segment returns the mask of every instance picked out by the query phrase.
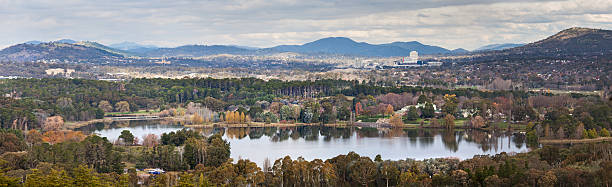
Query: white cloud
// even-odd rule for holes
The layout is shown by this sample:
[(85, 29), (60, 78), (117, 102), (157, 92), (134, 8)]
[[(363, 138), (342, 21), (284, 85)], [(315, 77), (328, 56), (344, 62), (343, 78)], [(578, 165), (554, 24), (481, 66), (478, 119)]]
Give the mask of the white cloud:
[(380, 0), (376, 1), (362, 0), (313, 0), (309, 1), (289, 0), (208, 0), (204, 1), (186, 0), (165, 0), (152, 3), (146, 0), (123, 1), (119, 0), (95, 1), (80, 0), (58, 1), (34, 0), (0, 0), (0, 24), (3, 28), (0, 32), (0, 45), (8, 45), (31, 40), (51, 40), (59, 38), (71, 38), (79, 40), (93, 40), (108, 43), (129, 41), (168, 46), (188, 44), (235, 44), (265, 47), (283, 44), (299, 44), (330, 36), (347, 36), (359, 41), (374, 43), (416, 40), (426, 44), (439, 45), (443, 47), (473, 49), (486, 44), (512, 42), (519, 43), (536, 41), (568, 27), (577, 26), (611, 29), (612, 25), (612, 0), (576, 0), (554, 1), (518, 0), (511, 1), (493, 0), (417, 0), (413, 1), (395, 0)]

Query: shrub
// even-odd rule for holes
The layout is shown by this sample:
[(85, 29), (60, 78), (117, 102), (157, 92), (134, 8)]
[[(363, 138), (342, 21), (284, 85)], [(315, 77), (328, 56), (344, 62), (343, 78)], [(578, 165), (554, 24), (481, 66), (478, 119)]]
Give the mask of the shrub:
[(603, 128), (600, 132), (600, 136), (603, 137), (609, 137), (610, 135), (609, 131), (607, 129)]

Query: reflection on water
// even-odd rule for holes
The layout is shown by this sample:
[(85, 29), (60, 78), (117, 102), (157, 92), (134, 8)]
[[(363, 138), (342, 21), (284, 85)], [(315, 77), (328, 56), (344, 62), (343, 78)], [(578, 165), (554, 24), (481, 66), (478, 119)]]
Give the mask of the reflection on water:
[(76, 129), (81, 131), (94, 133), (99, 135), (102, 137), (107, 137), (109, 141), (114, 142), (120, 135), (123, 130), (128, 130), (136, 137), (142, 140), (145, 135), (151, 134), (155, 134), (159, 136), (164, 133), (168, 133), (170, 132), (179, 130), (183, 128), (182, 126), (176, 125), (166, 122), (158, 120), (151, 120), (147, 121), (115, 121), (111, 123), (96, 123)]
[[(379, 154), (385, 159), (403, 159), (410, 158), (419, 159), (445, 157), (456, 157), (462, 159), (470, 158), (475, 155), (492, 154), (503, 152), (528, 152), (524, 136), (500, 133), (493, 133), (477, 130), (458, 130), (452, 131), (441, 129), (403, 129), (373, 128), (344, 128), (313, 126), (303, 126), (301, 127), (273, 127), (213, 128), (195, 129), (206, 135), (211, 135), (215, 133), (221, 133), (225, 139), (229, 141), (231, 146), (231, 157), (235, 159), (242, 158), (249, 159), (261, 165), (266, 158), (273, 160), (289, 155), (293, 158), (302, 157), (308, 160), (316, 158), (326, 159), (353, 151), (361, 155), (373, 157)], [(160, 125), (160, 122), (144, 122), (133, 121), (109, 124), (92, 125), (80, 130), (91, 131), (113, 140), (117, 138), (122, 130), (129, 129), (137, 138), (150, 133), (161, 135), (165, 132), (179, 130), (182, 126), (170, 125)]]

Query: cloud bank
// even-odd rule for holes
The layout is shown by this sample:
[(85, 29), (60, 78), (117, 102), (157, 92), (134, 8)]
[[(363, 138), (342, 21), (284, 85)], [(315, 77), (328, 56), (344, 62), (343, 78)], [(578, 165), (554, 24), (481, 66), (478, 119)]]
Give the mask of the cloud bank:
[(553, 1), (517, 0), (504, 1), (498, 0), (372, 0), (167, 0), (131, 0), (64, 0), (60, 1), (38, 0), (0, 0), (0, 36), (0, 47), (32, 40), (48, 41), (63, 38), (97, 41), (106, 44), (128, 41), (165, 46), (175, 46), (189, 44), (232, 44), (261, 47), (267, 47), (283, 44), (300, 44), (329, 36), (342, 36), (369, 43), (386, 43), (396, 41), (419, 41), (426, 44), (437, 45), (451, 49), (458, 48), (474, 49), (486, 44), (497, 43), (526, 43), (538, 40), (564, 29), (575, 26), (608, 29), (612, 29), (612, 0), (575, 0)]

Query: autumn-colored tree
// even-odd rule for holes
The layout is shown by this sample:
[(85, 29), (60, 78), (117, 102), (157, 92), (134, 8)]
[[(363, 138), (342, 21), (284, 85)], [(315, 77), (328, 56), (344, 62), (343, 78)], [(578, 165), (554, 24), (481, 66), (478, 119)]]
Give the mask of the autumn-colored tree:
[(362, 157), (358, 159), (350, 166), (350, 177), (355, 181), (364, 186), (366, 186), (371, 182), (375, 180), (376, 173), (376, 164), (368, 157)]
[(240, 121), (239, 119), (240, 123), (245, 123), (246, 121), (246, 117), (244, 113), (242, 112), (240, 112)]
[(204, 120), (198, 113), (194, 113), (191, 118), (191, 122), (194, 124), (201, 124), (205, 121)]
[(548, 138), (552, 137), (551, 129), (549, 125), (547, 124), (544, 128), (544, 135), (547, 139)]
[(239, 114), (238, 116), (236, 111), (231, 111), (229, 116), (231, 117), (229, 118), (228, 119), (229, 123), (238, 123), (239, 121)]
[(388, 104), (385, 109), (384, 114), (385, 115), (390, 116), (392, 115), (394, 110), (392, 105)]
[(159, 139), (157, 135), (153, 134), (148, 134), (143, 137), (143, 141), (142, 145), (148, 147), (153, 147), (159, 144)]
[(404, 125), (402, 118), (402, 115), (400, 114), (397, 114), (393, 115), (390, 119), (390, 124), (396, 127), (400, 127)]
[(484, 117), (483, 119), (481, 116), (476, 116), (471, 119), (471, 123), (473, 128), (480, 128), (484, 127), (485, 123)]
[(563, 127), (559, 127), (556, 134), (556, 138), (561, 139), (565, 139), (566, 135), (565, 137), (565, 132)]
[(430, 119), (430, 126), (435, 128), (440, 127), (439, 119), (435, 118), (431, 118), (433, 119)]
[(453, 129), (455, 125), (454, 123), (455, 117), (452, 115), (446, 115), (444, 119), (445, 125), (447, 129)]
[(33, 145), (35, 144), (42, 143), (42, 134), (38, 131), (34, 129), (27, 131), (26, 141), (29, 145)]
[(44, 123), (43, 124), (43, 130), (46, 131), (54, 131), (59, 130), (63, 127), (64, 123), (63, 117), (59, 116), (52, 116), (46, 118)]
[(361, 103), (362, 102), (357, 102), (355, 105), (355, 115), (358, 116), (362, 113), (363, 109), (363, 107)]
[(108, 101), (104, 100), (103, 100), (98, 103), (98, 108), (102, 109), (105, 113), (108, 113), (113, 111), (113, 107)]
[(551, 187), (555, 186), (556, 182), (557, 182), (557, 178), (553, 171), (547, 171), (538, 181), (538, 186), (547, 187)]
[(234, 123), (234, 119), (233, 112), (229, 111), (226, 111), (225, 114), (225, 121), (228, 123)]
[(81, 133), (83, 132), (79, 131), (48, 131), (43, 134), (42, 140), (51, 144), (60, 143), (66, 141), (76, 141), (78, 142), (83, 140), (86, 136)]
[(605, 128), (603, 128), (600, 132), (600, 136), (603, 137), (609, 137), (610, 135), (609, 131)]
[(401, 186), (415, 186), (418, 181), (418, 177), (416, 174), (409, 170), (401, 173), (399, 178), (399, 182)]
[(384, 161), (386, 162), (383, 162), (380, 168), (380, 173), (385, 181), (387, 187), (389, 186), (389, 180), (398, 178), (400, 173), (399, 169), (396, 165), (389, 161)]
[(459, 169), (460, 170), (455, 170), (451, 172), (451, 176), (455, 182), (457, 184), (461, 186), (467, 186), (467, 185), (469, 181), (469, 175), (466, 171)]
[(14, 152), (21, 151), (25, 149), (26, 149), (26, 144), (14, 133), (4, 132), (0, 132), (0, 155), (6, 152)]
[(279, 114), (280, 110), (283, 105), (282, 103), (278, 102), (272, 102), (269, 106), (270, 113), (271, 112), (275, 114)]
[(121, 112), (130, 112), (130, 106), (128, 102), (126, 101), (120, 101), (115, 104), (115, 107), (116, 111)]
[(576, 128), (575, 132), (573, 136), (573, 138), (577, 139), (588, 138), (584, 136), (584, 130), (585, 132), (584, 125), (583, 123), (579, 123), (577, 127)]
[(597, 138), (599, 136), (596, 130), (594, 128), (589, 130), (588, 131), (588, 138), (593, 139), (593, 138)]
[(443, 98), (445, 103), (443, 107), (442, 106), (443, 113), (447, 114), (448, 115), (455, 115), (455, 114), (457, 111), (458, 101), (455, 95), (453, 94), (445, 94)]
[(486, 177), (484, 181), (486, 187), (487, 186), (500, 186), (504, 183), (503, 182), (499, 177), (498, 175), (494, 175)]
[(245, 123), (248, 123), (252, 121), (250, 116), (248, 115), (246, 115), (245, 119)]
[(296, 121), (300, 118), (301, 110), (301, 109), (299, 105), (294, 105), (293, 107), (292, 105), (293, 115), (294, 116), (292, 116), (295, 121), (298, 122)]

